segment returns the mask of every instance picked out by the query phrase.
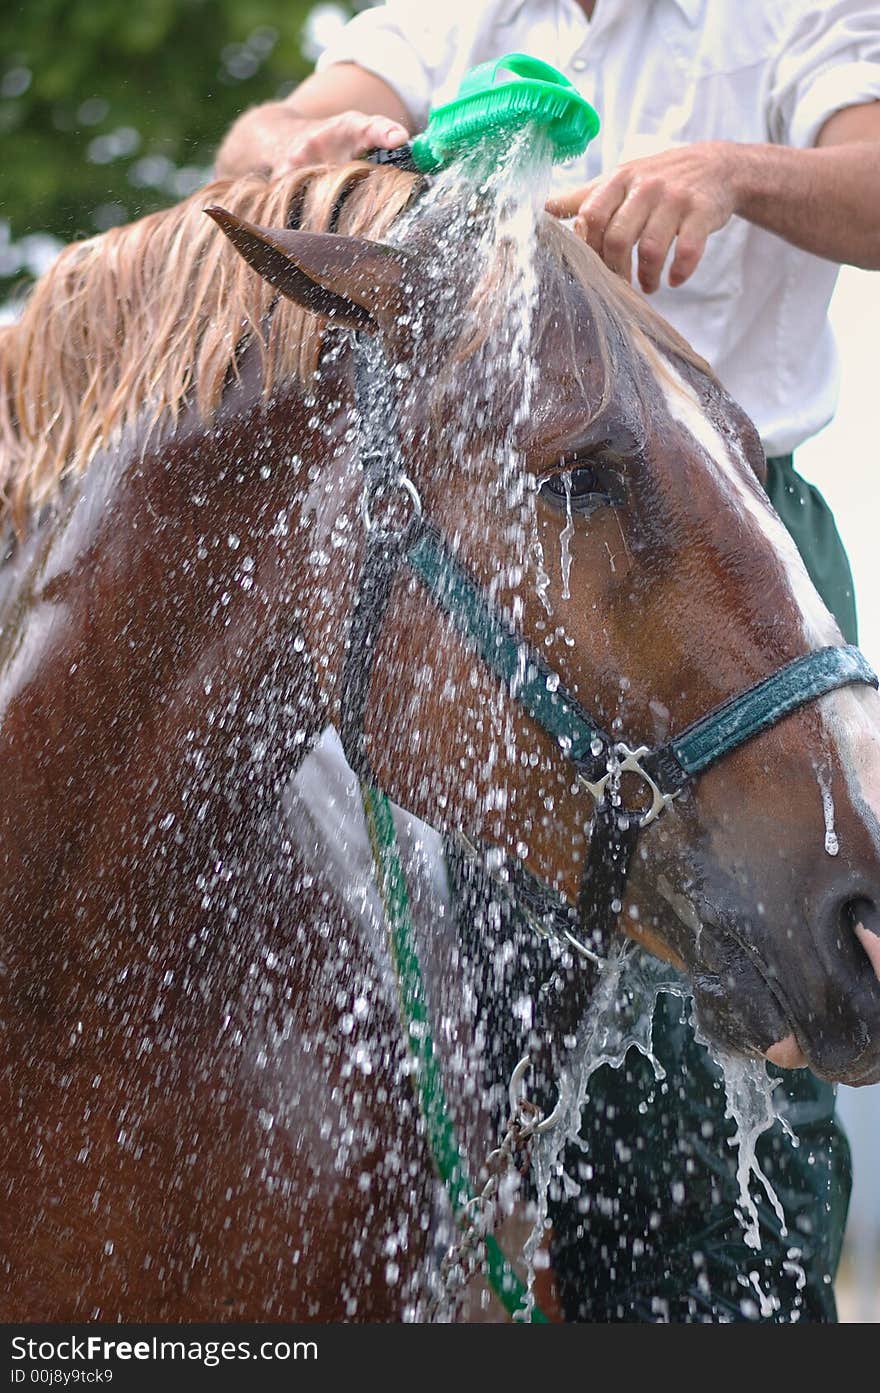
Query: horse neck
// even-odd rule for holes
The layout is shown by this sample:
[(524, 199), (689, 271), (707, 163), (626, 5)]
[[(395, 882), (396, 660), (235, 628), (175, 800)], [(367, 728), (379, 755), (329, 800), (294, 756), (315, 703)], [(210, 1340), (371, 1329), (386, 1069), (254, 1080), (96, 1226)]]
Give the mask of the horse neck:
[(12, 727), (42, 729), (36, 711), (52, 709), (62, 718), (94, 711), (96, 749), (102, 713), (124, 710), (159, 742), (182, 739), (181, 728), (222, 707), (227, 728), (252, 719), (258, 707), (280, 738), (271, 783), (296, 766), (327, 718), (327, 704), (298, 634), (310, 597), (301, 594), (313, 529), (303, 526), (309, 493), (320, 479), (337, 434), (346, 426), (345, 387), (331, 363), (322, 387), (323, 398), (341, 403), (318, 423), (314, 403), (296, 387), (263, 402), (252, 366), (248, 362), (210, 427), (187, 409), (176, 422), (150, 428), (95, 457), (82, 479), (70, 479), (28, 537), (17, 544), (0, 574), (0, 719)]

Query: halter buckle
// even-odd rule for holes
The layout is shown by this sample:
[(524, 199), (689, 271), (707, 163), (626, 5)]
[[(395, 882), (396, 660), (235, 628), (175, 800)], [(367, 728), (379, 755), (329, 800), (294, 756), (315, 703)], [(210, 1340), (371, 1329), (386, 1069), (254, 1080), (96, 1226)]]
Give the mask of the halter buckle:
[(641, 829), (651, 824), (664, 811), (669, 807), (678, 793), (664, 793), (652, 777), (643, 767), (640, 761), (651, 753), (650, 747), (642, 746), (633, 750), (624, 743), (620, 742), (613, 746), (612, 753), (615, 758), (614, 763), (598, 781), (592, 782), (580, 774), (579, 781), (589, 792), (597, 805), (603, 802), (609, 783), (625, 773), (638, 774), (647, 784), (651, 794), (651, 804), (647, 809), (640, 811), (621, 809), (625, 815), (638, 819), (638, 825)]

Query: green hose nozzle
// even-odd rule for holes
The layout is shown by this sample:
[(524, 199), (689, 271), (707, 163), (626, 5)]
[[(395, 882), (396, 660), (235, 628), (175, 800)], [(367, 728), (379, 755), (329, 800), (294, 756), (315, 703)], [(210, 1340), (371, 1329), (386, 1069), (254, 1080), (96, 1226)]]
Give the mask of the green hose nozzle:
[(403, 163), (408, 158), (419, 173), (436, 173), (454, 160), (478, 150), (493, 154), (493, 147), (507, 148), (513, 135), (530, 124), (539, 129), (554, 164), (580, 155), (599, 130), (600, 122), (595, 110), (561, 72), (541, 60), (514, 52), (472, 68), (463, 79), (456, 99), (430, 112), (427, 128), (402, 150), (393, 152), (382, 162)]

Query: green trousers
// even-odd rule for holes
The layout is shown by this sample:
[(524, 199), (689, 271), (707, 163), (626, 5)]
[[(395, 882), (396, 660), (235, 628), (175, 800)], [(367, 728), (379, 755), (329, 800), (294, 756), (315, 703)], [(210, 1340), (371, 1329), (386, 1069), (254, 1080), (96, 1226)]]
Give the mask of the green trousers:
[(852, 572), (831, 511), (818, 489), (803, 479), (795, 470), (790, 456), (768, 459), (767, 491), (773, 505), (797, 545), (808, 572), (818, 592), (837, 621), (847, 643), (857, 644), (857, 616)]
[[(577, 1198), (558, 1196), (553, 1205), (554, 1263), (568, 1320), (710, 1322), (757, 1320), (835, 1322), (833, 1282), (839, 1259), (851, 1188), (849, 1147), (834, 1114), (834, 1090), (807, 1071), (778, 1072), (777, 1105), (798, 1141), (796, 1145), (778, 1123), (758, 1143), (758, 1157), (784, 1208), (786, 1233), (760, 1189), (754, 1192), (761, 1220), (762, 1247), (757, 1253), (746, 1246), (734, 1209), (738, 1193), (732, 1123), (726, 1119), (723, 1077), (684, 1019), (679, 999), (662, 995), (654, 1019), (654, 1048), (668, 1075), (660, 1086), (647, 1062), (632, 1049), (621, 1069), (603, 1068), (592, 1077), (579, 1148), (570, 1148), (566, 1168), (582, 1190)], [(857, 641), (852, 573), (830, 511), (818, 491), (798, 476), (788, 457), (768, 461), (768, 493), (797, 545), (817, 589), (837, 619), (848, 643)], [(764, 1294), (762, 1313), (752, 1273)]]

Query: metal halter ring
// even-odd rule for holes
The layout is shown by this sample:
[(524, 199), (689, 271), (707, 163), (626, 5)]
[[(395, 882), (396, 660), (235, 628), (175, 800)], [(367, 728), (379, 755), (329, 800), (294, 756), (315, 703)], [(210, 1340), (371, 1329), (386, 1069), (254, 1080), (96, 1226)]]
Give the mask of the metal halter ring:
[[(416, 486), (406, 474), (400, 473), (393, 482), (394, 486), (407, 494), (412, 504), (415, 516), (421, 517), (423, 513), (422, 501)], [(363, 524), (368, 531), (373, 531), (375, 523), (370, 510), (371, 504), (379, 495), (388, 491), (388, 486), (380, 486), (371, 490), (364, 489), (361, 498), (361, 513)], [(395, 535), (389, 532), (388, 535)]]
[[(512, 1120), (518, 1117), (520, 1105), (524, 1100), (524, 1091), (521, 1087), (526, 1074), (531, 1065), (531, 1059), (527, 1054), (519, 1061), (514, 1070), (509, 1083), (509, 1102)], [(563, 1111), (563, 1105), (560, 1097), (553, 1110), (548, 1116), (528, 1125), (528, 1129), (531, 1134), (540, 1135), (552, 1129), (562, 1117)]]
[(621, 809), (625, 814), (638, 819), (638, 828), (644, 828), (654, 821), (673, 801), (678, 793), (664, 793), (639, 761), (651, 753), (650, 747), (642, 746), (633, 750), (621, 741), (613, 747), (613, 751), (620, 761), (596, 782), (592, 782), (580, 774), (579, 781), (590, 793), (597, 805), (603, 801), (607, 787), (612, 778), (627, 773), (638, 774), (648, 786), (652, 800), (650, 806), (644, 811)]

